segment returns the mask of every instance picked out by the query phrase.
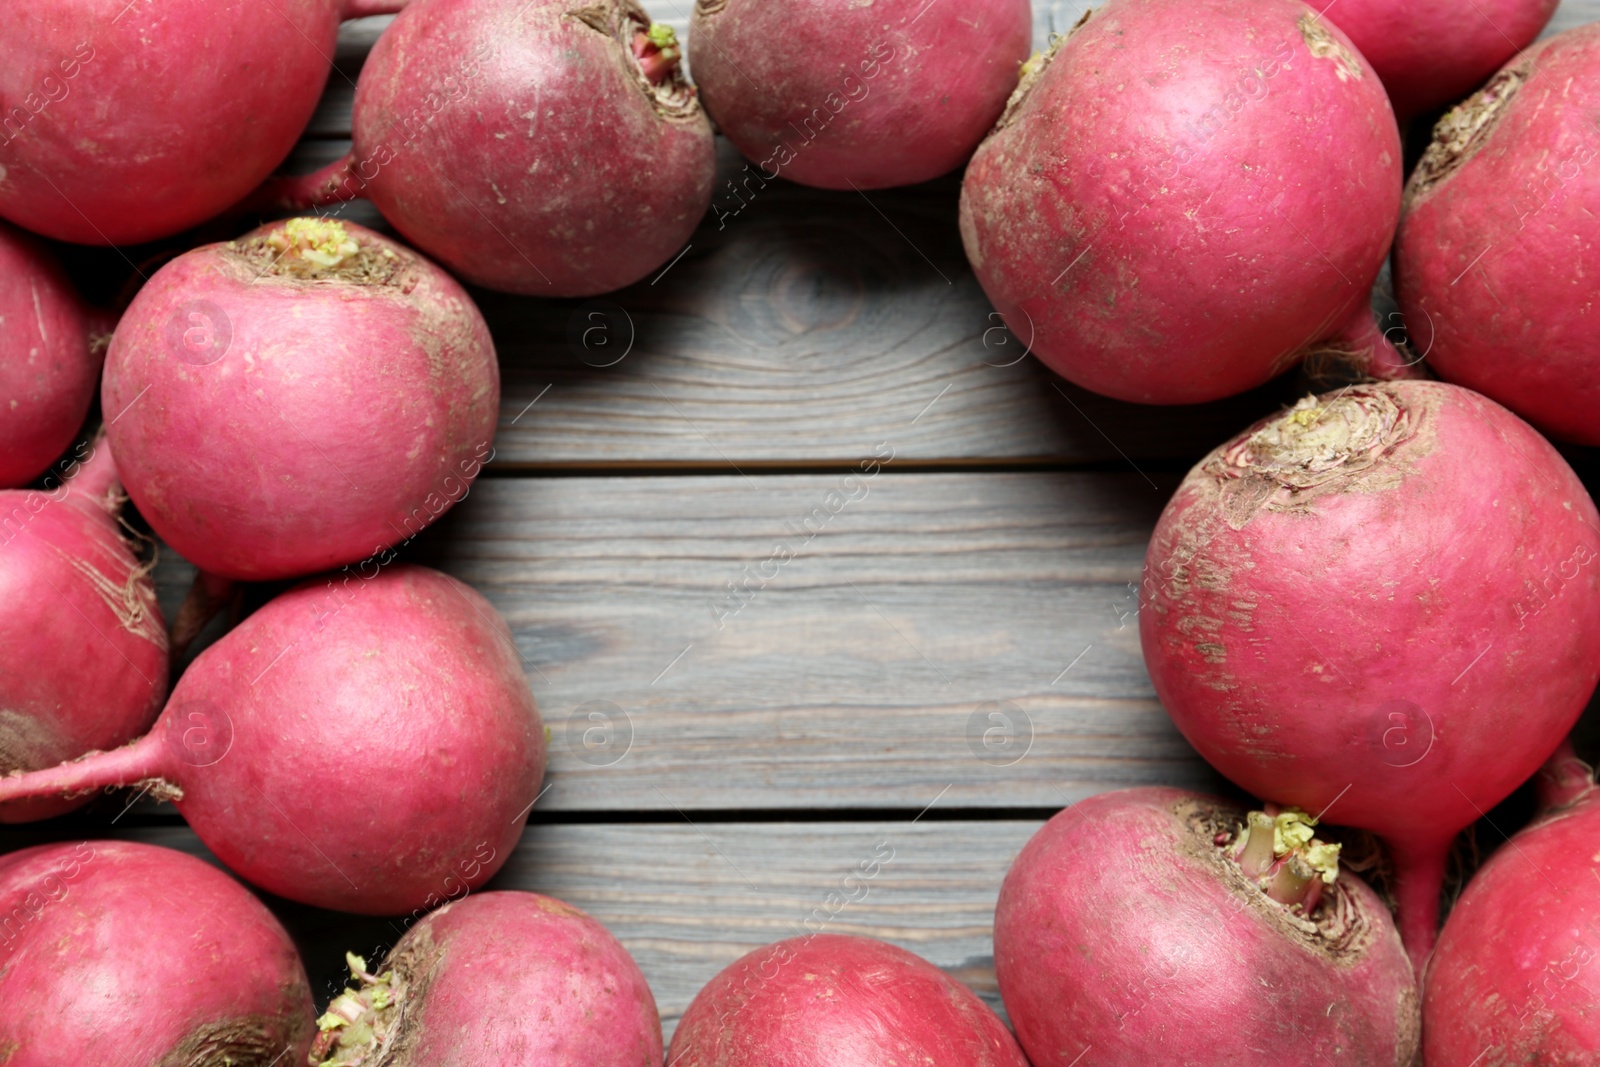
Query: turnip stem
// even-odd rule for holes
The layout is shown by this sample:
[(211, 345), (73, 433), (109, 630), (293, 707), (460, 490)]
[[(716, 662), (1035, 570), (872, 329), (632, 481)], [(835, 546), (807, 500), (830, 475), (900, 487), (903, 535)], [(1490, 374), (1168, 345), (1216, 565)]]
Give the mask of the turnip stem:
[(92, 443), (88, 454), (68, 480), (69, 492), (88, 498), (105, 508), (111, 495), (119, 492), (121, 488), (120, 479), (108, 444), (102, 432)]
[(641, 70), (652, 85), (659, 85), (668, 79), (677, 68), (681, 59), (681, 51), (672, 28), (663, 24), (652, 24), (648, 32), (642, 31), (635, 34), (632, 44), (632, 51)]
[(1267, 896), (1277, 902), (1289, 906), (1304, 903), (1316, 878), (1316, 871), (1297, 855), (1291, 855), (1278, 867), (1266, 889)]
[(1569, 737), (1565, 739), (1547, 761), (1535, 779), (1539, 808), (1542, 813), (1570, 804), (1595, 787), (1593, 768), (1578, 757)]
[(1247, 876), (1253, 879), (1267, 873), (1274, 861), (1274, 820), (1264, 812), (1252, 811), (1247, 816), (1248, 836), (1243, 848), (1237, 856), (1237, 860)]

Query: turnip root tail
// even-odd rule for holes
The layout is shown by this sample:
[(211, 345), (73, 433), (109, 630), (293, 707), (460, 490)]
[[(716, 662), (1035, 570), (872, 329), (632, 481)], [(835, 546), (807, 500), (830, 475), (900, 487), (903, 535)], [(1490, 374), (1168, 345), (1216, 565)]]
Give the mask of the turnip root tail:
[(1539, 809), (1541, 813), (1564, 807), (1576, 801), (1595, 787), (1594, 769), (1578, 757), (1569, 737), (1563, 741), (1535, 778)]
[(1438, 936), (1440, 901), (1445, 875), (1447, 857), (1453, 837), (1440, 841), (1406, 842), (1404, 847), (1390, 847), (1396, 878), (1395, 891), (1398, 929), (1419, 980)]
[(1369, 307), (1363, 302), (1330, 337), (1312, 346), (1305, 356), (1308, 372), (1315, 378), (1341, 377), (1345, 379), (1416, 380), (1429, 377), (1420, 357), (1395, 344), (1389, 335), (1392, 330), (1380, 330)]
[(102, 434), (95, 439), (89, 447), (87, 456), (76, 464), (77, 469), (69, 474), (67, 484), (69, 492), (91, 501), (109, 512), (115, 512), (120, 508), (122, 486), (108, 442)]
[(349, 20), (374, 16), (396, 14), (406, 7), (409, 0), (345, 0), (340, 15), (342, 20)]
[(108, 349), (120, 317), (118, 313), (102, 308), (90, 306), (85, 309), (88, 324), (90, 352), (102, 358)]
[(234, 215), (261, 213), (279, 210), (305, 211), (317, 207), (339, 204), (366, 197), (367, 183), (357, 176), (354, 170), (357, 161), (354, 148), (345, 156), (310, 174), (299, 176), (278, 176), (270, 178), (229, 212)]
[(1352, 356), (1369, 376), (1382, 380), (1400, 380), (1423, 379), (1427, 377), (1420, 358), (1412, 356), (1395, 345), (1388, 335), (1388, 331), (1380, 331), (1369, 308), (1364, 304), (1359, 306), (1334, 337), (1334, 341), (1348, 348)]
[(159, 728), (131, 745), (105, 752), (93, 753), (48, 769), (0, 777), (0, 803), (22, 799), (70, 797), (82, 796), (106, 787), (122, 787), (145, 781), (160, 781), (166, 784), (160, 793), (164, 798), (179, 799), (182, 793), (170, 781), (172, 777), (170, 754), (163, 740), (165, 735)]
[(240, 590), (239, 583), (232, 579), (203, 571), (198, 571), (170, 629), (169, 646), (174, 656), (180, 656), (215, 616), (232, 601)]

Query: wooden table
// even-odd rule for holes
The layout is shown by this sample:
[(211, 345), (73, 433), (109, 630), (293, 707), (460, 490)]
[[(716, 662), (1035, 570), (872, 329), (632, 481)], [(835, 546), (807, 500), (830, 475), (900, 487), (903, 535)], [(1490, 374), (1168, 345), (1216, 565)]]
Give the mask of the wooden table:
[[(413, 553), (483, 590), (511, 623), (553, 740), (547, 784), (521, 845), (491, 887), (541, 890), (580, 906), (607, 924), (636, 956), (653, 986), (668, 1035), (693, 995), (720, 968), (755, 946), (812, 929), (869, 934), (907, 946), (967, 981), (998, 1009), (989, 936), (997, 887), (1017, 849), (1056, 808), (1099, 791), (1149, 782), (1226, 789), (1180, 738), (1158, 704), (1139, 655), (1135, 586), (1150, 528), (1181, 474), (1208, 449), (1305, 387), (1294, 376), (1230, 401), (1189, 409), (1142, 408), (1095, 397), (1050, 375), (1001, 329), (964, 260), (955, 222), (959, 174), (912, 190), (828, 194), (776, 182), (733, 216), (703, 224), (681, 258), (652, 280), (596, 301), (545, 301), (479, 293), (501, 355), (505, 390), (496, 457), (469, 497), (415, 545)], [(130, 837), (209, 856), (171, 809), (115, 797), (62, 821), (0, 834), (0, 848), (83, 835)], [(302, 944), (315, 987), (325, 1000), (342, 982), (345, 949), (380, 955), (403, 927), (269, 900)], [(386, 18), (346, 25), (331, 86), (294, 164), (305, 170), (347, 148), (352, 80)], [(169, 619), (193, 571), (169, 554), (157, 575)], [(1060, 2), (1038, 11), (1038, 36), (1072, 24), (1084, 3)], [(1553, 30), (1600, 17), (1600, 0), (1565, 0)], [(853, 892), (841, 884), (865, 859), (893, 853), (878, 875)], [(658, 0), (657, 9), (684, 32), (687, 0)], [(367, 205), (352, 205), (350, 218), (382, 224)], [(724, 171), (741, 164), (719, 139)], [(780, 540), (795, 558), (769, 563)]]

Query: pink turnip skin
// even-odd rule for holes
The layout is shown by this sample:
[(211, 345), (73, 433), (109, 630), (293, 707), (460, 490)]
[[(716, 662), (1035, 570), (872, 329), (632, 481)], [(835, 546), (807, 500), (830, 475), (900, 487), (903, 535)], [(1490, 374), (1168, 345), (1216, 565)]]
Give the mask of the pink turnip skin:
[(199, 656), (182, 676), (153, 731), (132, 745), (24, 776), (0, 778), (0, 799), (77, 794), (106, 786), (151, 785), (153, 795), (171, 799), (205, 844), (236, 874), (272, 893), (317, 906), (367, 914), (401, 914), (487, 882), (515, 846), (546, 764), (544, 732), (508, 628), (482, 596), (454, 579), (423, 567), (395, 566), (372, 573), (309, 581), (276, 598)]
[(1445, 117), (1409, 184), (1396, 250), (1394, 283), (1409, 333), (1441, 378), (1478, 390), (1515, 411), (1554, 437), (1600, 446), (1600, 338), (1592, 319), (1593, 277), (1600, 268), (1600, 170), (1596, 116), (1600, 111), (1600, 26), (1588, 25), (1551, 37), (1519, 55), (1478, 94)]
[(547, 896), (523, 892), (492, 892), (468, 896), (429, 913), (408, 930), (374, 974), (364, 971), (364, 960), (351, 956), (356, 985), (331, 1003), (309, 1061), (312, 1065), (384, 1067), (661, 1067), (663, 1051), (661, 1027), (653, 995), (634, 959), (603, 925), (576, 908)]
[(129, 1067), (198, 1067), (223, 1064), (252, 1067), (302, 1063), (314, 1033), (312, 999), (306, 975), (292, 941), (271, 913), (244, 888), (206, 863), (173, 850), (131, 842), (95, 841), (34, 847), (0, 857), (0, 1060), (8, 1067), (123, 1064)]
[[(99, 442), (85, 446), (65, 466), (66, 484), (51, 476), (48, 489), (0, 492), (0, 775), (46, 768), (88, 752), (122, 745), (148, 730), (166, 697), (169, 666), (167, 637), (147, 565), (136, 556), (117, 522), (122, 499), (109, 449)], [(51, 797), (0, 804), (0, 823), (29, 821), (60, 814), (83, 803)]]
[(1402, 121), (1460, 99), (1478, 87), (1518, 51), (1534, 41), (1560, 5), (1557, 0), (1373, 0), (1341, 0), (1325, 9), (1324, 17), (1342, 29), (1380, 76)]
[(1099, 794), (1057, 814), (1023, 848), (1002, 885), (995, 919), (995, 966), (1007, 1012), (1034, 1067), (1067, 1067), (1072, 1063), (1160, 1064), (1176, 1067), (1275, 1067), (1287, 1063), (1411, 1067), (1419, 1045), (1418, 998), (1410, 964), (1383, 902), (1360, 880), (1342, 871), (1308, 922), (1268, 898), (1213, 840), (1218, 830), (1239, 825), (1245, 813), (1219, 799), (1153, 786)]
[(254, 188), (287, 156), (312, 115), (330, 70), (340, 18), (399, 10), (405, 0), (271, 0), (165, 0), (157, 4), (119, 0), (0, 0), (0, 24), (7, 27), (0, 54), (0, 215), (36, 232), (62, 240), (98, 245), (136, 243), (178, 233), (219, 213)]
[(763, 0), (697, 0), (691, 25), (689, 55), (697, 86), (717, 127), (759, 171), (758, 182), (780, 176), (802, 184), (831, 189), (878, 189), (927, 181), (961, 166), (999, 117), (1031, 49), (1032, 21), (1028, 0), (968, 0), (960, 4), (930, 5), (924, 0), (888, 0), (854, 5), (815, 0), (776, 4)]
[(36, 243), (0, 221), (0, 402), (6, 413), (0, 424), (0, 489), (22, 487), (43, 473), (68, 447), (83, 424), (99, 381), (105, 345), (112, 323), (85, 307), (61, 272)]
[(1402, 163), (1398, 129), (1378, 77), (1341, 35), (1298, 0), (1109, 0), (1027, 73), (995, 131), (975, 152), (964, 179), (959, 219), (965, 248), (979, 281), (1008, 326), (1052, 369), (1082, 386), (1119, 399), (1161, 404), (1198, 403), (1245, 391), (1289, 367), (1314, 345), (1354, 329), (1370, 337), (1369, 291), (1390, 245), (1399, 208)]
[(1468, 884), (1446, 922), (1426, 976), (1424, 1003), (1425, 1056), (1428, 1067), (1578, 1067), (1592, 1063), (1600, 1042), (1600, 1000), (1595, 972), (1600, 968), (1600, 897), (1594, 889), (1600, 865), (1595, 855), (1600, 833), (1600, 796), (1585, 768), (1581, 784), (1495, 852)]
[[(206, 572), (247, 581), (295, 577), (367, 558), (414, 535), (465, 494), (491, 452), (499, 401), (499, 372), (488, 328), (470, 297), (446, 272), (397, 243), (354, 224), (293, 220), (261, 228), (238, 241), (198, 248), (165, 265), (138, 294), (117, 329), (108, 358), (101, 398), (123, 482), (140, 511), (166, 543)], [(346, 256), (337, 266), (322, 268), (309, 257)]]
[(1434, 939), (1445, 853), (1454, 835), (1528, 779), (1572, 727), (1600, 677), (1600, 520), (1583, 486), (1550, 444), (1510, 412), (1468, 390), (1435, 381), (1355, 385), (1272, 416), (1214, 451), (1187, 475), (1156, 526), (1146, 560), (1139, 624), (1144, 655), (1157, 692), (1181, 732), (1214, 767), (1250, 792), (1383, 835), (1394, 853), (1401, 934), (1419, 967)]
[(927, 961), (903, 949), (868, 937), (817, 934), (778, 942), (750, 953), (723, 970), (697, 994), (675, 1032), (667, 1062), (675, 1067), (899, 1067), (1028, 1067), (1014, 1038), (994, 1013), (970, 990)]
[(361, 74), (354, 108), (354, 148), (348, 158), (314, 175), (278, 185), (281, 202), (303, 207), (367, 196), (406, 238), (470, 282), (495, 290), (544, 296), (582, 296), (618, 289), (648, 276), (681, 250), (709, 205), (715, 174), (713, 134), (691, 86), (678, 69), (675, 40), (660, 49), (644, 35), (652, 23), (634, 0), (532, 0), (415, 0), (377, 42)]

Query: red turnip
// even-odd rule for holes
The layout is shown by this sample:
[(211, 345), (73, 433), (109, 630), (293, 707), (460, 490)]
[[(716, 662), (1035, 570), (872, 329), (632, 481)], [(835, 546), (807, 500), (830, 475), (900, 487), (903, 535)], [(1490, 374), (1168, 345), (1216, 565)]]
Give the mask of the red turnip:
[(232, 1065), (254, 1067), (303, 1063), (314, 1031), (312, 999), (305, 972), (289, 936), (266, 908), (233, 880), (202, 861), (172, 850), (136, 843), (99, 841), (39, 846), (0, 857), (0, 1059), (7, 1067)]
[(463, 278), (488, 288), (544, 296), (578, 296), (613, 290), (644, 278), (680, 251), (709, 204), (715, 169), (712, 132), (692, 88), (679, 70), (679, 49), (670, 27), (652, 23), (635, 0), (600, 0), (578, 5), (559, 0), (415, 0), (379, 40), (362, 71), (354, 104), (354, 148), (347, 158), (307, 178), (278, 183), (268, 191), (282, 202), (299, 208), (368, 196), (400, 233)]
[(1600, 893), (1595, 892), (1600, 863), (1595, 854), (1600, 835), (1600, 797), (1586, 768), (1570, 763), (1549, 770), (1562, 777), (1549, 797), (1558, 802), (1498, 850), (1469, 882), (1446, 922), (1427, 973), (1424, 1000), (1425, 1059), (1429, 1067), (1509, 1067), (1514, 1064), (1573, 1065), (1592, 1063), (1600, 1042)]
[(35, 243), (5, 224), (0, 222), (0, 399), (7, 413), (0, 423), (0, 489), (22, 486), (39, 476), (67, 449), (82, 426), (98, 384), (105, 343), (109, 338), (112, 323), (86, 309), (64, 276)]
[(1007, 1028), (973, 992), (927, 961), (894, 945), (859, 936), (817, 934), (782, 941), (751, 952), (722, 971), (699, 992), (683, 1016), (673, 1039), (667, 1063), (676, 1067), (836, 1067), (847, 1064), (880, 1067), (911, 1063), (921, 1067), (1027, 1067), (1020, 1050)]
[(654, 999), (642, 972), (624, 947), (598, 921), (561, 901), (529, 892), (493, 892), (469, 896), (431, 912), (410, 928), (373, 974), (361, 957), (349, 956), (354, 985), (330, 1004), (309, 1062), (326, 1067), (522, 1067), (661, 1067), (662, 1033)]
[(1384, 377), (1402, 372), (1396, 355), (1372, 326), (1368, 293), (1387, 252), (1399, 210), (1402, 162), (1398, 130), (1380, 82), (1343, 36), (1298, 0), (1111, 0), (1032, 67), (992, 135), (979, 147), (967, 169), (960, 206), (961, 233), (976, 276), (1006, 322), (1055, 371), (1085, 387), (1120, 399), (1165, 404), (1200, 402), (1245, 391), (1287, 368), (1320, 342), (1338, 341)]
[(1590, 309), (1600, 236), (1600, 127), (1600, 25), (1589, 25), (1554, 36), (1519, 55), (1480, 92), (1442, 119), (1408, 186), (1395, 263), (1396, 290), (1409, 332), (1440, 376), (1498, 400), (1555, 437), (1600, 446), (1600, 339)]
[(144, 783), (156, 796), (172, 799), (201, 839), (233, 872), (275, 894), (318, 906), (368, 914), (400, 914), (487, 882), (514, 846), (539, 788), (545, 760), (544, 733), (508, 628), (478, 592), (436, 571), (405, 565), (378, 570), (309, 581), (278, 597), (200, 655), (182, 676), (152, 732), (130, 746), (17, 777), (0, 778), (0, 799), (78, 794), (96, 788)]
[(1370, 1067), (1412, 1067), (1419, 1043), (1418, 998), (1410, 964), (1384, 904), (1362, 881), (1337, 869), (1337, 848), (1318, 842), (1302, 812), (1246, 813), (1218, 799), (1166, 788), (1138, 788), (1094, 796), (1054, 816), (1024, 847), (1002, 885), (995, 919), (995, 962), (1002, 998), (1033, 1067), (1096, 1063), (1253, 1067), (1322, 1063)]
[(1535, 39), (1556, 10), (1560, 0), (1350, 0), (1338, 0), (1324, 9), (1324, 16), (1342, 29), (1379, 74), (1402, 120), (1458, 100), (1483, 83), (1500, 66)]
[[(83, 446), (63, 471), (71, 477), (64, 486), (51, 477), (52, 489), (0, 492), (0, 774), (43, 769), (91, 751), (122, 745), (150, 728), (166, 696), (169, 666), (167, 638), (147, 565), (136, 556), (117, 522), (121, 498), (109, 449), (99, 442)], [(32, 820), (66, 812), (82, 803), (52, 797), (0, 804), (0, 823)]]
[(214, 216), (250, 191), (285, 158), (310, 119), (331, 68), (339, 20), (399, 10), (405, 0), (164, 0), (159, 3), (119, 0), (0, 0), (0, 103), (0, 216), (57, 239), (89, 244), (135, 243), (174, 234)]
[(252, 581), (297, 576), (361, 560), (412, 537), (463, 496), (490, 453), (499, 403), (499, 373), (488, 328), (468, 294), (442, 270), (403, 246), (356, 225), (299, 218), (262, 228), (235, 242), (205, 246), (170, 262), (141, 290), (119, 324), (108, 358), (101, 398), (122, 479), (140, 512), (167, 543), (205, 572)]
[(1401, 933), (1419, 966), (1434, 938), (1445, 854), (1453, 836), (1531, 776), (1579, 716), (1600, 675), (1600, 537), (1595, 506), (1570, 468), (1540, 435), (1505, 409), (1465, 389), (1435, 381), (1354, 385), (1268, 418), (1212, 452), (1183, 481), (1157, 525), (1148, 551), (1140, 616), (1142, 647), (1157, 692), (1180, 730), (1216, 769), (1253, 793), (1385, 836), (1394, 854)]
[(762, 0), (697, 0), (689, 40), (690, 60), (705, 106), (721, 131), (758, 169), (757, 183), (779, 177), (828, 189), (873, 189), (911, 184), (937, 177), (961, 165), (999, 117), (1031, 47), (1032, 23), (1029, 0), (972, 0), (956, 4), (931, 4), (924, 0), (879, 0), (875, 3), (842, 5), (828, 0), (799, 0), (781, 5)]

